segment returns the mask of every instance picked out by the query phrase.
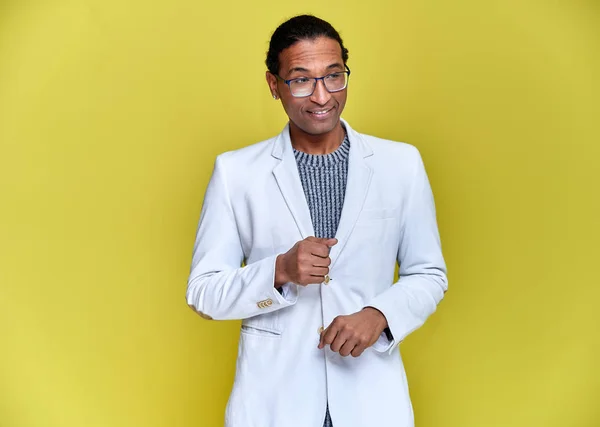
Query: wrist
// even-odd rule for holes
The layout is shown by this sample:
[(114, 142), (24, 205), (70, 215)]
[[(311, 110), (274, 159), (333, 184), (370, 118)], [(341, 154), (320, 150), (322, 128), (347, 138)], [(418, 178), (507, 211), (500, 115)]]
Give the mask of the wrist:
[(289, 281), (286, 274), (285, 274), (283, 254), (277, 256), (275, 266), (275, 274), (274, 287), (279, 288)]
[(365, 307), (364, 310), (366, 310), (370, 311), (377, 317), (379, 321), (378, 325), (380, 330), (381, 329), (382, 331), (389, 326), (386, 318), (384, 314), (379, 310), (373, 307), (369, 306), (370, 307)]

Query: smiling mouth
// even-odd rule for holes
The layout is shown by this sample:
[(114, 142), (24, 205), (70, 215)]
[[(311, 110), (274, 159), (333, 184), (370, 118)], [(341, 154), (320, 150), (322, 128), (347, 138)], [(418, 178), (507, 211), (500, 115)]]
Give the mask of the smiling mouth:
[(322, 117), (326, 115), (333, 110), (333, 107), (326, 109), (311, 110), (307, 111), (312, 115), (318, 117)]

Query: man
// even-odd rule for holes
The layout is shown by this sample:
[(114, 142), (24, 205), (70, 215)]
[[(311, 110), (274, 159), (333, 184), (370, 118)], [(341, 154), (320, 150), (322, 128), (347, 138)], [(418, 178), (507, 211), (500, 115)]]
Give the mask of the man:
[[(414, 147), (357, 133), (340, 117), (346, 102), (350, 70), (347, 66), (348, 53), (337, 31), (330, 24), (313, 16), (298, 16), (282, 24), (273, 34), (267, 56), (267, 82), (273, 98), (280, 100), (290, 120), (279, 136), (218, 157), (205, 197), (195, 244), (186, 302), (202, 316), (211, 319), (242, 319), (235, 380), (226, 411), (226, 427), (407, 427), (413, 425), (412, 408), (398, 344), (433, 313), (447, 290), (446, 270), (441, 251), (433, 198), (420, 154)], [(400, 263), (400, 280), (393, 286), (395, 262)]]

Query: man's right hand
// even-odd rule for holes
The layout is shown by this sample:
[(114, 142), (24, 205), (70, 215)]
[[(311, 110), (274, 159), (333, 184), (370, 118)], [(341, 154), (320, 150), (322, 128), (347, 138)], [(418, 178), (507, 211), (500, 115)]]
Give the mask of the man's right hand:
[(329, 272), (329, 268), (331, 261), (329, 256), (330, 248), (337, 244), (337, 239), (316, 238), (312, 236), (298, 242), (287, 252), (278, 256), (276, 262), (275, 283), (275, 287), (278, 288), (284, 284), (290, 282), (300, 285), (318, 284), (323, 282), (325, 277)]

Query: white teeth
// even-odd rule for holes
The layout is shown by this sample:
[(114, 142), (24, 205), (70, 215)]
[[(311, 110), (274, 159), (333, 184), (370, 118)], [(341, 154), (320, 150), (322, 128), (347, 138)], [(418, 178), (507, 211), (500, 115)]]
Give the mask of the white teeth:
[(325, 114), (331, 110), (323, 110), (321, 111), (311, 111), (312, 114), (321, 115)]

